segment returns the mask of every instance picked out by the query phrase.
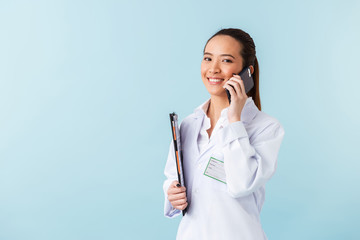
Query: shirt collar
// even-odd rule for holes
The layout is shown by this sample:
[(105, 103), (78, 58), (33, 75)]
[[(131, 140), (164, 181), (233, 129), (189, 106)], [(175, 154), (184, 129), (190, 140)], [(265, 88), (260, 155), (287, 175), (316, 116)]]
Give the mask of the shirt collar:
[[(241, 114), (241, 119), (243, 122), (250, 123), (257, 113), (259, 111), (252, 98), (253, 97), (248, 97), (245, 104)], [(209, 99), (203, 103), (194, 110), (194, 116), (196, 119), (201, 117), (206, 116), (206, 112), (210, 103), (210, 99)], [(227, 115), (228, 109), (230, 107), (227, 107), (222, 110), (221, 114), (221, 118), (223, 118), (227, 119)]]

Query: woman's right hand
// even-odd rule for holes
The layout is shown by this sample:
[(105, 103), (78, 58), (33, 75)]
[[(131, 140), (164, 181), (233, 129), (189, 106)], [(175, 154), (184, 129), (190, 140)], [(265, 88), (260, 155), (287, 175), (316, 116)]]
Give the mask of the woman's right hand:
[(179, 210), (184, 210), (187, 206), (188, 205), (186, 195), (186, 188), (182, 186), (178, 187), (180, 185), (178, 181), (173, 181), (169, 187), (167, 192), (168, 196), (168, 200), (169, 200), (173, 207)]

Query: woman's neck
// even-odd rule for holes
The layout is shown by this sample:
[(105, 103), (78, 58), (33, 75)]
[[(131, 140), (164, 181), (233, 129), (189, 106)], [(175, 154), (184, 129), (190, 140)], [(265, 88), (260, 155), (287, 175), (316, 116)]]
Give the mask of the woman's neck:
[(228, 97), (216, 96), (212, 95), (210, 101), (209, 107), (207, 112), (207, 116), (211, 119), (215, 119), (216, 120), (220, 118), (221, 112), (223, 109), (229, 106), (229, 102), (227, 98)]

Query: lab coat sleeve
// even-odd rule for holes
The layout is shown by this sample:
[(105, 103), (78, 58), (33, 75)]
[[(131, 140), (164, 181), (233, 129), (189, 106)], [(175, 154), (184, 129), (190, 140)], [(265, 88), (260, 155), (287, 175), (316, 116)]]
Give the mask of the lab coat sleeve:
[(277, 161), (279, 149), (284, 135), (284, 131), (281, 125), (276, 121), (271, 121), (251, 137), (252, 141), (250, 142), (248, 134), (241, 120), (230, 124), (224, 128), (221, 136), (223, 155), (224, 153), (224, 167), (226, 175), (227, 188), (228, 192), (232, 197), (236, 198), (248, 195), (255, 191), (269, 180), (276, 170)]
[(176, 165), (174, 149), (173, 143), (171, 142), (168, 156), (167, 161), (165, 168), (164, 173), (167, 178), (164, 182), (163, 187), (164, 194), (165, 198), (164, 207), (164, 215), (167, 217), (172, 218), (180, 214), (181, 211), (173, 207), (167, 197), (167, 191), (172, 182), (177, 179)]

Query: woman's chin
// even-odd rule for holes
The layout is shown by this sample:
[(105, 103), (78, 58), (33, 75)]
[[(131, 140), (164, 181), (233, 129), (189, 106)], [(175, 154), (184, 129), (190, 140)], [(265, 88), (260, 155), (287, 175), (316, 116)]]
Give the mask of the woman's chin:
[(212, 89), (208, 89), (209, 94), (212, 96), (221, 97), (225, 97), (223, 98), (227, 97), (227, 96), (226, 92), (224, 88), (223, 88), (216, 90)]

